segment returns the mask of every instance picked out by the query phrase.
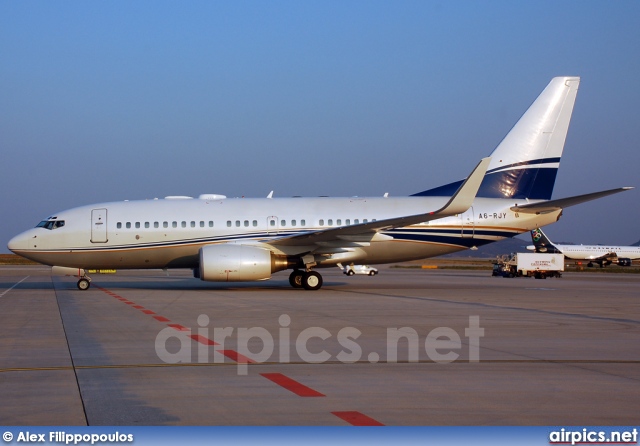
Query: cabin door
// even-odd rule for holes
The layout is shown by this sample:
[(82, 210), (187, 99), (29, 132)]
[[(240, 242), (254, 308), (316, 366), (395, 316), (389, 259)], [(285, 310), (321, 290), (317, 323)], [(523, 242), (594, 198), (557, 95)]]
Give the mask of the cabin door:
[(474, 238), (475, 223), (474, 212), (473, 207), (470, 207), (465, 213), (461, 214), (461, 232), (462, 238)]
[(91, 212), (91, 243), (105, 243), (108, 241), (107, 236), (107, 209), (93, 209)]

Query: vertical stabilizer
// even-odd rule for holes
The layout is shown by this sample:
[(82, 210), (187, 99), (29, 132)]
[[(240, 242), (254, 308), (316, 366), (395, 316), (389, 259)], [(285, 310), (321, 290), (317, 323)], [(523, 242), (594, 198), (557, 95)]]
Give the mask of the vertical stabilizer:
[[(580, 77), (555, 77), (547, 86), (494, 151), (491, 155), (492, 161), (477, 196), (491, 198), (522, 198), (550, 200), (556, 176), (563, 150), (580, 81)], [(457, 182), (416, 194), (416, 196), (450, 196), (462, 182)]]
[(561, 253), (542, 231), (539, 227), (530, 232), (532, 240), (534, 244), (536, 252), (551, 253)]

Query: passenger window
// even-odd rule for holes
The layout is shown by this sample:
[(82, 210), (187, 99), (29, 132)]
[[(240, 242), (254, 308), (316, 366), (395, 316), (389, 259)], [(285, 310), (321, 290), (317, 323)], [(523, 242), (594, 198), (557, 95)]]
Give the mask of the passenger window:
[(324, 226), (324, 219), (320, 219), (319, 222), (319, 226)]
[(252, 221), (253, 227), (257, 227), (257, 220), (254, 220)]
[(249, 227), (249, 221), (247, 220), (244, 221), (244, 226), (247, 227)]
[(238, 220), (237, 219), (235, 223), (236, 227), (240, 227), (241, 226), (241, 222)]
[(350, 219), (346, 219), (345, 223), (347, 224), (345, 225), (350, 225), (351, 223)]
[(182, 221), (181, 223), (181, 227), (183, 228), (187, 228), (185, 227), (187, 226), (185, 221)]
[(364, 219), (363, 222), (363, 223), (367, 223), (368, 221), (368, 219)]
[(204, 221), (200, 221), (200, 227), (203, 228), (205, 227), (205, 223)]
[(337, 222), (336, 222), (338, 226), (341, 226), (342, 225), (342, 221), (341, 219), (337, 219)]
[(129, 229), (131, 228), (131, 223), (129, 222), (126, 223), (126, 228)]
[(281, 227), (285, 227), (286, 225), (286, 220), (282, 219), (280, 223)]
[(141, 226), (140, 227), (140, 222), (136, 222), (135, 224), (135, 228), (139, 229)]
[(122, 224), (121, 222), (117, 222), (117, 226), (116, 224), (117, 229), (121, 229), (122, 228)]
[(196, 226), (196, 225), (195, 221), (191, 221), (190, 226), (192, 227), (190, 228), (195, 228)]
[(275, 227), (275, 220), (271, 219), (273, 220), (270, 220), (270, 226)]
[(149, 222), (145, 222), (144, 226), (145, 228), (149, 228), (150, 227), (150, 223)]
[(301, 226), (305, 227), (304, 226), (306, 225), (306, 221), (307, 220), (303, 219), (301, 221)]
[(292, 220), (291, 222), (291, 226), (294, 226), (295, 228), (296, 224), (296, 220)]
[(227, 227), (231, 227), (232, 226), (232, 222), (231, 221), (227, 221)]
[(354, 224), (359, 224), (359, 219), (354, 219)]
[(172, 222), (172, 227), (175, 228), (177, 228), (177, 222), (175, 221)]
[(209, 221), (209, 227), (213, 227), (214, 226), (214, 222), (213, 221)]
[(165, 221), (163, 223), (163, 228), (168, 228), (168, 223), (169, 222)]
[(154, 223), (154, 228), (159, 228), (159, 223), (160, 222), (156, 221)]
[(330, 219), (328, 221), (328, 226), (333, 226), (333, 221), (334, 220)]

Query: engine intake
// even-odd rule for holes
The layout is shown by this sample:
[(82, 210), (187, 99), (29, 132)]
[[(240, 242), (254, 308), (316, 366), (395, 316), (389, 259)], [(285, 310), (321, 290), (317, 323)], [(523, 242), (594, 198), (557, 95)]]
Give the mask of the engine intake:
[(226, 282), (268, 280), (272, 273), (287, 269), (287, 260), (285, 256), (277, 256), (269, 250), (253, 246), (230, 244), (218, 244), (201, 247), (199, 254), (200, 259), (199, 270), (199, 278), (204, 281), (222, 281)]
[(618, 258), (617, 262), (619, 266), (631, 266), (632, 264), (632, 260), (629, 258)]

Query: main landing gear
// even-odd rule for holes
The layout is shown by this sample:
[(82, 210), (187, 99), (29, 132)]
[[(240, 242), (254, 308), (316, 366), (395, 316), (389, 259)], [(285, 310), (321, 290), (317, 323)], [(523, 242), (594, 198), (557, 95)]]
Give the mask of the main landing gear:
[(289, 281), (290, 285), (294, 288), (303, 288), (307, 290), (316, 290), (320, 289), (323, 283), (322, 276), (318, 273), (314, 271), (304, 271), (295, 269), (289, 276)]

